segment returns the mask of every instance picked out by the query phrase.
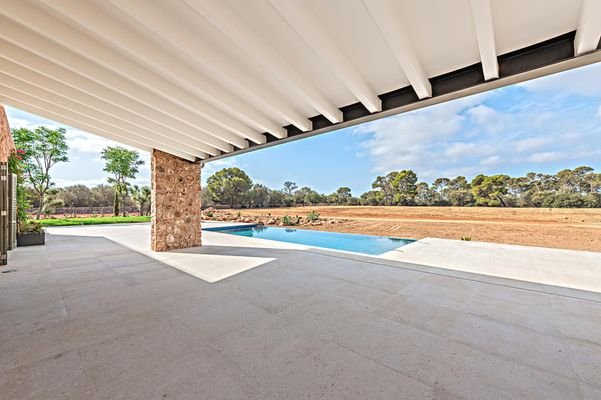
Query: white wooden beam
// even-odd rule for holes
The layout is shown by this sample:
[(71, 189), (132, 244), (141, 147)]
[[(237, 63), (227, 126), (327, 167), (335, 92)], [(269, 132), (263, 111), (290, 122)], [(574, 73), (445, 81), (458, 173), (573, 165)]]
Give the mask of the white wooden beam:
[[(13, 91), (9, 93), (4, 89), (4, 93), (13, 97), (17, 96), (17, 92), (36, 98), (72, 111), (76, 114), (83, 116), (100, 124), (99, 126), (105, 126), (115, 133), (126, 134), (143, 141), (148, 140), (151, 133), (137, 127), (130, 123), (98, 111), (87, 106), (67, 98), (60, 93), (55, 93), (49, 90), (33, 85), (29, 82), (17, 78), (0, 71), (0, 86)], [(163, 138), (157, 138), (153, 141), (159, 144), (168, 146), (201, 158), (206, 157), (207, 153), (214, 156), (222, 154), (221, 152), (215, 149), (205, 145), (203, 146), (193, 147), (187, 144)]]
[(365, 5), (395, 58), (420, 99), (431, 97), (432, 93), (431, 85), (422, 67), (418, 57), (406, 33), (396, 15), (397, 13), (391, 3), (387, 0), (364, 0)]
[(485, 80), (495, 79), (499, 78), (499, 72), (495, 41), (495, 37), (490, 0), (471, 0), (471, 6), (472, 14), (482, 66)]
[[(169, 18), (169, 9), (181, 6), (178, 2), (165, 3), (160, 7), (153, 3), (145, 0), (132, 0), (124, 1), (116, 0), (110, 2), (115, 6), (146, 27), (152, 27), (149, 33), (169, 42), (170, 46), (178, 49), (183, 53), (209, 76), (223, 83), (241, 93), (259, 108), (266, 111), (269, 115), (273, 114), (304, 131), (308, 131), (312, 129), (311, 121), (292, 107), (282, 98), (257, 78), (250, 75), (248, 70), (244, 70), (235, 66), (233, 62), (225, 58), (214, 46), (207, 43), (200, 38), (197, 32), (174, 18)], [(188, 7), (186, 12), (194, 12)]]
[(177, 132), (161, 126), (134, 113), (101, 99), (39, 73), (25, 66), (16, 63), (6, 58), (0, 57), (0, 71), (5, 74), (28, 83), (34, 86), (45, 89), (73, 101), (86, 106), (98, 112), (109, 115), (135, 127), (141, 131), (145, 132), (145, 137), (162, 141), (178, 143), (187, 146), (198, 146), (199, 149), (206, 145), (202, 143), (191, 142), (182, 136)]
[[(222, 108), (229, 109), (246, 110), (251, 120), (256, 112), (250, 109), (237, 98), (220, 88), (214, 83), (188, 66), (183, 60), (177, 60), (174, 54), (166, 54), (165, 50), (152, 41), (148, 40), (135, 31), (115, 19), (104, 10), (90, 2), (86, 2), (67, 0), (56, 0), (48, 1), (44, 0), (49, 7), (69, 18), (75, 23), (99, 36), (126, 55), (131, 55), (150, 66), (160, 75), (153, 80), (150, 71), (129, 65), (132, 74), (140, 84), (148, 84), (166, 94), (180, 105), (200, 115), (213, 123), (231, 131), (235, 134), (259, 144), (265, 143), (265, 135), (246, 125), (231, 115), (198, 98), (215, 100)], [(218, 93), (217, 100), (209, 94)], [(163, 81), (162, 77), (167, 77), (173, 84), (167, 81)]]
[[(6, 69), (10, 68), (10, 63), (17, 65), (24, 69), (29, 69), (42, 76), (86, 95), (82, 100), (87, 102), (90, 97), (113, 106), (111, 113), (115, 115), (123, 116), (154, 133), (149, 138), (164, 137), (181, 142), (187, 142), (193, 145), (197, 142), (180, 133), (184, 131), (190, 131), (189, 127), (178, 120), (171, 119), (149, 107), (135, 101), (130, 98), (54, 63), (4, 40), (0, 38), (0, 48), (2, 48), (2, 58), (10, 61), (1, 67)], [(114, 108), (119, 108), (123, 112), (115, 112)], [(20, 69), (17, 73), (23, 73)]]
[(304, 1), (292, 1), (270, 0), (270, 2), (305, 42), (338, 77), (360, 102), (372, 113), (381, 111), (381, 100), (357, 70), (348, 57), (344, 54), (330, 34), (317, 20)]
[(575, 55), (579, 56), (589, 52), (597, 50), (598, 45), (601, 37), (601, 0), (583, 0), (580, 18), (575, 39)]
[[(136, 85), (124, 79), (119, 79), (87, 60), (77, 56), (53, 42), (42, 37), (0, 16), (0, 36), (7, 39), (25, 46), (43, 57), (49, 58), (65, 67), (63, 78), (70, 79), (73, 74), (85, 73), (88, 78), (96, 81), (101, 86), (107, 89), (103, 82), (112, 90), (119, 92), (126, 97), (144, 103), (150, 109), (143, 115), (162, 114), (157, 105), (151, 103), (158, 98), (143, 98)], [(167, 116), (168, 125), (177, 130), (192, 143), (204, 143), (227, 152), (232, 150), (231, 144), (224, 141), (208, 135), (201, 131), (196, 131), (190, 125)]]
[[(136, 82), (137, 78), (132, 72), (143, 72), (134, 68), (138, 66), (79, 31), (43, 12), (38, 8), (21, 1), (5, 0), (0, 11), (5, 16), (0, 16), (0, 35), (6, 39), (42, 56), (136, 99), (189, 125), (189, 129), (197, 132), (189, 136), (227, 152), (229, 143), (219, 137), (226, 134), (224, 129), (213, 124), (201, 117), (184, 109), (165, 98), (162, 93), (148, 88)], [(230, 143), (237, 139), (244, 148), (244, 139), (230, 133)], [(163, 80), (153, 75), (153, 80), (146, 84), (157, 86)]]
[(341, 111), (326, 98), (327, 97), (293, 67), (272, 47), (267, 43), (259, 38), (229, 6), (222, 2), (202, 0), (185, 0), (190, 6), (233, 42), (238, 51), (242, 50), (251, 58), (258, 63), (277, 79), (290, 91), (307, 103), (333, 123), (342, 122), (343, 118)]
[[(122, 137), (116, 134), (109, 132), (70, 118), (66, 116), (60, 108), (48, 103), (35, 100), (31, 103), (19, 98), (13, 98), (0, 92), (0, 99), (3, 103), (26, 112), (28, 112), (59, 123), (107, 138), (138, 149), (150, 152), (153, 148), (147, 143), (141, 142), (134, 140), (129, 137)], [(182, 153), (172, 148), (164, 146), (157, 146), (156, 148), (184, 159), (195, 162), (197, 158), (189, 154)], [(51, 112), (46, 106), (55, 110)]]

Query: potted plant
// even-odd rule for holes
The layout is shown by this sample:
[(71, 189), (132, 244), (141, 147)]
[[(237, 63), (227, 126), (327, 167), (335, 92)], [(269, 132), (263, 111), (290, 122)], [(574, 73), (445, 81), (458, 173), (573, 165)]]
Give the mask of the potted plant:
[(9, 159), (9, 171), (17, 175), (16, 201), (17, 207), (17, 246), (41, 245), (45, 244), (45, 233), (40, 224), (33, 221), (29, 221), (27, 210), (30, 206), (26, 189), (24, 184), (23, 167), (23, 159), (25, 155), (25, 151), (18, 149)]
[(33, 221), (27, 221), (19, 224), (19, 229), (17, 233), (17, 247), (25, 246), (40, 245), (45, 245), (45, 232), (42, 228), (41, 224), (37, 222)]

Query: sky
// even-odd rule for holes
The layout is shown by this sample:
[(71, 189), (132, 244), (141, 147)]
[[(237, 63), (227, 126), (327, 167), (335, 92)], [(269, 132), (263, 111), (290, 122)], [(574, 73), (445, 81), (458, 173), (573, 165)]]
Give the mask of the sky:
[[(203, 181), (218, 169), (234, 166), (241, 168), (256, 182), (272, 188), (282, 188), (285, 181), (295, 181), (299, 187), (308, 186), (320, 192), (330, 193), (342, 186), (348, 186), (356, 196), (370, 189), (375, 177), (394, 170), (413, 169), (421, 181), (431, 182), (438, 177), (466, 176), (469, 180), (479, 173), (517, 176), (532, 172), (554, 173), (562, 169), (588, 165), (601, 172), (601, 63), (519, 84), (316, 136), (208, 163), (203, 167)], [(119, 145), (107, 139), (56, 123), (10, 107), (6, 108), (11, 127), (64, 126), (67, 130), (70, 162), (55, 166), (51, 174), (58, 187), (76, 184), (95, 185), (107, 182), (99, 152), (107, 145)], [(149, 153), (140, 151), (145, 162), (134, 184), (149, 185)]]

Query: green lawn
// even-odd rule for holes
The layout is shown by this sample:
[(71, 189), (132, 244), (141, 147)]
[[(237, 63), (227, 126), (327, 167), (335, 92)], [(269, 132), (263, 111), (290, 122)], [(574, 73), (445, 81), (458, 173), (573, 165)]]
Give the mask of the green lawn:
[(58, 226), (85, 225), (110, 224), (121, 223), (131, 223), (150, 222), (151, 218), (150, 216), (129, 216), (125, 217), (95, 217), (73, 218), (42, 219), (38, 221), (43, 227)]

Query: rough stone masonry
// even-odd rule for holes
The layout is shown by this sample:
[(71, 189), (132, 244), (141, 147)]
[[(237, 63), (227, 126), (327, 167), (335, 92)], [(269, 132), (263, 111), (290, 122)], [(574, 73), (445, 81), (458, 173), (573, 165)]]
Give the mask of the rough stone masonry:
[(152, 153), (151, 160), (152, 211), (151, 238), (151, 248), (155, 251), (164, 251), (192, 247), (201, 245), (201, 166), (199, 162), (191, 162), (155, 149)]

